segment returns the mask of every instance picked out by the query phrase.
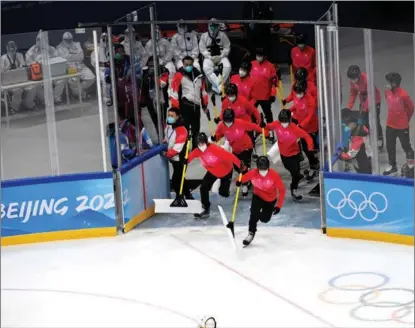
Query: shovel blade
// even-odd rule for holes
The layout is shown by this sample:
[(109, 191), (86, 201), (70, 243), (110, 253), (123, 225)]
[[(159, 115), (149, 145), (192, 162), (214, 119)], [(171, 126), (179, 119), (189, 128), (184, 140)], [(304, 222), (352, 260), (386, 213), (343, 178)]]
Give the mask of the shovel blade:
[(154, 199), (155, 207), (155, 213), (190, 213), (194, 214), (197, 213), (201, 213), (203, 210), (202, 204), (197, 200), (188, 200), (184, 202), (187, 204), (187, 207), (174, 206), (170, 206), (172, 205), (172, 200), (170, 199)]
[(234, 235), (234, 231), (231, 230), (234, 230), (227, 227), (229, 222), (228, 221), (225, 214), (223, 209), (222, 206), (218, 205), (218, 208), (224, 225), (227, 231), (228, 235), (228, 237), (234, 249), (236, 250), (238, 249), (236, 243)]

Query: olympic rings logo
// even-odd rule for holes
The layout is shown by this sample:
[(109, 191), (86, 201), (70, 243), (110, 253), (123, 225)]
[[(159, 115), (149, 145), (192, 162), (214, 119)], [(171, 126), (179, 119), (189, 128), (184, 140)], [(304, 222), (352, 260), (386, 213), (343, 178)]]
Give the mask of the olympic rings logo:
[[(332, 188), (327, 193), (326, 199), (329, 206), (338, 212), (341, 217), (347, 220), (352, 220), (359, 214), (364, 221), (371, 222), (375, 221), (381, 213), (384, 213), (388, 207), (388, 201), (385, 195), (379, 192), (373, 192), (367, 197), (362, 191), (356, 190), (352, 190), (347, 196), (340, 188)], [(332, 195), (336, 193), (340, 195), (340, 198), (335, 205), (333, 198), (339, 198)], [(359, 205), (357, 203), (359, 201), (354, 198), (361, 198)], [(368, 216), (371, 211), (372, 215)], [(375, 202), (376, 198), (379, 201)]]
[[(382, 322), (393, 321), (402, 324), (413, 326), (415, 322), (410, 320), (414, 313), (414, 290), (407, 288), (389, 288), (383, 287), (389, 282), (389, 278), (385, 275), (372, 272), (353, 272), (340, 275), (333, 278), (329, 281), (329, 287), (318, 295), (319, 300), (329, 304), (342, 305), (357, 305), (349, 311), (350, 317), (357, 320), (371, 322)], [(381, 277), (383, 281), (376, 285), (371, 286), (367, 286), (363, 284), (339, 284), (337, 281), (342, 278), (355, 275), (365, 275)], [(333, 295), (336, 291), (341, 293), (339, 297), (343, 301), (337, 301), (333, 299)], [(411, 297), (402, 301), (400, 300), (407, 295)], [(400, 299), (396, 301), (396, 293), (399, 293)], [(348, 296), (351, 296), (350, 300), (344, 301)], [(356, 292), (360, 292), (360, 296), (356, 296)], [(386, 310), (394, 308), (392, 312)], [(374, 281), (373, 277), (370, 281)], [(395, 295), (395, 298), (390, 297)]]

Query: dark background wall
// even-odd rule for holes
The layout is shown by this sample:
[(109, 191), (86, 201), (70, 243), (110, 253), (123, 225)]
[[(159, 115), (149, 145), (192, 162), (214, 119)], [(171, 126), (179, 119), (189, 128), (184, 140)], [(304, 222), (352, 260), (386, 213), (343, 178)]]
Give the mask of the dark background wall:
[[(30, 2), (8, 1), (2, 1), (1, 5), (2, 13), (1, 22), (2, 34), (11, 34), (37, 31), (40, 29), (49, 30), (71, 28), (75, 28), (78, 22), (113, 21), (131, 11), (151, 3), (143, 1), (130, 2), (116, 1), (86, 1), (82, 2), (72, 1), (34, 1)], [(414, 2), (406, 1), (340, 1), (339, 6), (339, 22), (341, 26), (360, 27), (410, 32), (414, 33)], [(157, 1), (157, 14), (159, 20), (177, 20), (181, 18), (188, 19), (215, 17), (225, 19), (241, 19), (244, 2), (228, 1)], [(268, 3), (273, 7), (275, 19), (288, 20), (318, 20), (332, 4), (328, 1), (272, 1)], [(139, 18), (148, 20), (148, 10)], [(297, 30), (301, 31), (302, 27), (297, 25)]]

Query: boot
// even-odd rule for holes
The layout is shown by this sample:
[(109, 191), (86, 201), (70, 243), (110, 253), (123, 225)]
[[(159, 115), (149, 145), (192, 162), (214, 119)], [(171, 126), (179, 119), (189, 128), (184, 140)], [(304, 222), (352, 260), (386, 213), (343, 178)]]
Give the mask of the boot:
[(303, 197), (302, 196), (298, 194), (296, 189), (292, 189), (294, 190), (291, 190), (291, 195), (294, 201), (301, 201)]
[(208, 207), (204, 207), (203, 205), (203, 209), (205, 209), (200, 213), (194, 214), (194, 218), (197, 219), (205, 219), (209, 217), (210, 215), (210, 208)]
[(389, 165), (385, 171), (383, 173), (384, 176), (387, 176), (398, 172), (396, 165), (392, 166), (394, 165)]
[(246, 185), (242, 185), (241, 188), (242, 195), (244, 198), (248, 196), (248, 186)]
[(311, 181), (316, 175), (318, 171), (319, 170), (317, 170), (310, 168), (311, 169), (307, 170), (307, 173), (305, 172), (304, 171), (306, 178), (307, 181)]
[(248, 235), (245, 239), (244, 241), (243, 239), (243, 244), (244, 246), (248, 246), (251, 243), (255, 236), (255, 233), (251, 232), (250, 231)]

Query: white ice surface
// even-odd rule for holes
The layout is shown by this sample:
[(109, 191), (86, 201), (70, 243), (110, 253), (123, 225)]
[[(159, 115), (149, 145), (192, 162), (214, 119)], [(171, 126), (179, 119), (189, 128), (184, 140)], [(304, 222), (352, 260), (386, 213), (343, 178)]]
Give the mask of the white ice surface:
[[(218, 328), (251, 327), (411, 327), (390, 319), (394, 312), (400, 316), (409, 313), (400, 320), (413, 322), (413, 310), (400, 307), (381, 308), (369, 306), (358, 310), (359, 317), (371, 320), (389, 320), (382, 322), (359, 320), (350, 316), (350, 311), (360, 304), (359, 299), (366, 291), (329, 290), (329, 280), (338, 275), (351, 273), (333, 282), (340, 287), (369, 288), (388, 280), (381, 288), (394, 288), (368, 295), (367, 300), (380, 305), (413, 302), (414, 274), (414, 252), (412, 247), (372, 242), (329, 238), (314, 230), (278, 228), (263, 228), (257, 235), (252, 245), (236, 254), (232, 249), (225, 230), (221, 227), (136, 230), (118, 238), (72, 241), (2, 248), (1, 285), (1, 309), (2, 327), (196, 327), (197, 321), (205, 315), (214, 316), (218, 323)], [(236, 236), (239, 245), (246, 234), (246, 229), (237, 227)], [(346, 305), (334, 305), (327, 302), (346, 302)], [(406, 287), (412, 291), (398, 290)], [(327, 301), (322, 300), (322, 292)]]

